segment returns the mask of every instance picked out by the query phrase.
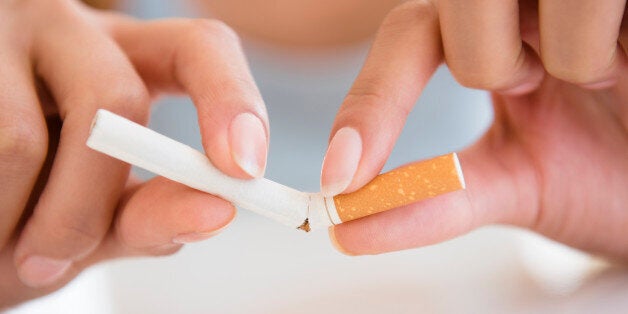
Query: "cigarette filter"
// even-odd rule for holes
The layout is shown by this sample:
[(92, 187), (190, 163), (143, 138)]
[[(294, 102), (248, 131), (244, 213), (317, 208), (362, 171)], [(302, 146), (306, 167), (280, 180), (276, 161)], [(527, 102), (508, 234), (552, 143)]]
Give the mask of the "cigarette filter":
[(264, 178), (245, 180), (229, 177), (215, 168), (204, 154), (184, 144), (180, 143), (115, 114), (101, 109), (96, 114), (87, 144), (90, 148), (201, 191), (219, 196), (231, 202), (235, 205), (252, 211), (275, 220), (285, 225), (307, 231), (331, 226), (416, 202), (442, 194), (466, 188), (459, 162), (455, 153), (442, 156), (404, 166), (378, 176), (361, 189), (351, 193), (338, 195), (331, 197), (324, 197), (319, 193), (308, 193), (299, 191)]

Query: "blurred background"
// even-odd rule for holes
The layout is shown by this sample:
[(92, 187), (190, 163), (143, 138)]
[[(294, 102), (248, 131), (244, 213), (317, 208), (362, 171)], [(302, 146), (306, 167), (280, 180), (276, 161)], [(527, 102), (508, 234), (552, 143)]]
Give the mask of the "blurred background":
[[(439, 245), (377, 256), (347, 257), (334, 250), (325, 231), (307, 234), (290, 229), (245, 211), (240, 211), (236, 220), (224, 233), (202, 243), (188, 245), (174, 256), (159, 258), (126, 259), (107, 263), (88, 270), (67, 287), (52, 295), (26, 304), (8, 313), (365, 313), (525, 313), (530, 312), (557, 313), (625, 312), (628, 306), (628, 273), (608, 266), (589, 256), (524, 231), (506, 227), (487, 227)], [(178, 16), (220, 18), (236, 28), (243, 38), (243, 43), (252, 71), (267, 104), (271, 123), (271, 142), (266, 177), (305, 191), (318, 191), (320, 168), (334, 115), (357, 73), (367, 53), (370, 38), (387, 11), (400, 1), (317, 0), (252, 0), (192, 1), (140, 0), (131, 2), (95, 1), (110, 5), (137, 17), (145, 19)], [(444, 67), (439, 69), (416, 105), (386, 167), (390, 169), (408, 162), (462, 149), (479, 138), (491, 123), (492, 111), (487, 93), (460, 87)], [(194, 106), (187, 98), (164, 98), (155, 105), (150, 128), (202, 150)], [(138, 172), (147, 179), (151, 174)]]

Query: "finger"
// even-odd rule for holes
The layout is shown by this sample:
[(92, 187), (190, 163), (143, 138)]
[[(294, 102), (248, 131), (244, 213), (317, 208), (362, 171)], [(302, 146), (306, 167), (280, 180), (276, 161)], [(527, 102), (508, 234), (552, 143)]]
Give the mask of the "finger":
[(182, 244), (205, 240), (217, 234), (227, 227), (235, 219), (236, 211), (232, 204), (209, 194), (198, 191), (162, 177), (158, 177), (142, 184), (128, 185), (117, 211), (118, 215), (110, 232), (96, 252), (76, 264), (76, 268), (82, 269), (104, 260), (115, 258), (134, 256), (161, 256), (175, 253), (181, 248)]
[(66, 272), (74, 262), (86, 256), (96, 248), (108, 230), (129, 169), (127, 165), (89, 149), (85, 144), (96, 108), (106, 108), (144, 124), (148, 113), (148, 97), (140, 79), (119, 49), (99, 31), (76, 16), (69, 14), (62, 23), (46, 26), (38, 31), (33, 51), (37, 64), (37, 71), (46, 82), (59, 106), (59, 111), (63, 121), (59, 146), (48, 182), (19, 240), (15, 254), (15, 260), (21, 278), (27, 285), (38, 287), (52, 284)]
[(212, 163), (227, 174), (241, 178), (262, 177), (265, 168), (269, 134), (268, 119), (264, 103), (250, 73), (236, 34), (223, 23), (210, 20), (166, 20), (157, 22), (141, 23), (119, 19), (111, 23), (112, 32), (138, 69), (143, 78), (152, 86), (164, 90), (180, 89), (189, 94), (197, 107), (204, 148)]
[[(161, 177), (153, 179), (143, 184), (136, 178), (131, 177), (124, 193), (123, 200), (117, 210), (119, 216), (107, 236), (95, 251), (85, 258), (72, 264), (66, 273), (54, 285), (43, 288), (34, 289), (22, 283), (14, 267), (0, 267), (0, 295), (17, 304), (29, 299), (44, 295), (63, 287), (83, 270), (97, 263), (114, 258), (134, 256), (158, 256), (172, 254), (178, 251), (184, 243), (202, 240), (218, 233), (228, 225), (235, 217), (235, 208), (227, 202), (208, 194), (200, 192)], [(0, 265), (11, 265), (13, 257), (14, 242), (10, 242), (6, 250), (0, 250)], [(6, 306), (11, 304), (3, 304), (0, 299), (0, 306)]]
[(619, 33), (625, 11), (626, 0), (594, 1), (596, 0), (558, 1), (540, 1), (539, 8), (541, 55), (544, 65), (549, 73), (560, 79), (594, 89), (607, 87), (614, 85), (620, 72), (626, 70), (626, 54), (618, 44)]
[(330, 239), (340, 251), (350, 255), (375, 254), (424, 246), (441, 242), (463, 234), (480, 226), (496, 223), (510, 224), (525, 227), (532, 226), (536, 220), (539, 199), (534, 168), (526, 153), (513, 146), (502, 146), (499, 151), (495, 151), (494, 130), (484, 140), (459, 155), (467, 186), (466, 190), (454, 192), (414, 204), (338, 225), (330, 229)]
[(24, 210), (45, 158), (47, 149), (47, 136), (46, 125), (38, 101), (31, 72), (30, 65), (23, 51), (16, 51), (15, 46), (2, 40), (7, 38), (0, 29), (0, 47), (5, 47), (0, 50), (0, 113), (0, 167), (0, 251), (12, 235), (18, 221)]
[(414, 1), (405, 3), (391, 11), (385, 19), (376, 37), (366, 61), (361, 71), (339, 110), (332, 129), (332, 138), (322, 166), (321, 189), (325, 195), (332, 195), (355, 190), (369, 181), (378, 174), (386, 160), (404, 124), (406, 118), (421, 91), (432, 74), (441, 62), (441, 48), (436, 8), (428, 1)]
[[(118, 209), (119, 215), (113, 227), (95, 252), (83, 259), (72, 264), (68, 270), (55, 284), (44, 289), (32, 289), (21, 282), (13, 267), (0, 267), (0, 291), (3, 297), (18, 303), (22, 300), (31, 299), (58, 289), (88, 267), (108, 259), (132, 256), (152, 256), (172, 254), (179, 250), (183, 243), (202, 240), (218, 233), (228, 225), (235, 217), (235, 209), (231, 204), (216, 197), (187, 187), (164, 178), (159, 177), (140, 185), (130, 184), (125, 191), (122, 202)], [(9, 265), (12, 259), (10, 246), (9, 250), (0, 251), (0, 264)]]
[(183, 244), (205, 240), (219, 233), (229, 225), (235, 218), (236, 210), (230, 203), (209, 194), (195, 190), (159, 176), (143, 184), (127, 188), (118, 210), (118, 216), (110, 233), (96, 252), (78, 264), (78, 268), (85, 268), (101, 261), (116, 258), (134, 256), (158, 256), (176, 253)]
[(518, 0), (475, 0), (467, 1), (445, 0), (438, 2), (438, 6), (445, 58), (448, 66), (456, 79), (463, 85), (469, 87), (513, 94), (524, 94), (537, 88), (543, 77), (544, 71), (534, 51), (523, 42), (520, 33)]
[(194, 242), (209, 238), (224, 229), (235, 217), (235, 208), (230, 203), (209, 194), (201, 192), (161, 177), (152, 180), (136, 189), (121, 206), (120, 213), (115, 226), (115, 234), (117, 239), (126, 250), (128, 254), (153, 254), (152, 250), (178, 246), (182, 244)]

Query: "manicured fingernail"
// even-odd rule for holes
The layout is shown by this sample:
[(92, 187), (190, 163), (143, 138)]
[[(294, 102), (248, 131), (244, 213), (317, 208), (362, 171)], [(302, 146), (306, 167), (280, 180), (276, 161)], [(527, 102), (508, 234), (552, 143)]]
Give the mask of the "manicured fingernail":
[(337, 240), (335, 233), (335, 229), (332, 225), (332, 227), (329, 227), (328, 232), (331, 244), (334, 246), (336, 250), (345, 255), (350, 256), (356, 256), (356, 255), (349, 252), (343, 247), (340, 244)]
[(202, 241), (210, 238), (218, 233), (218, 231), (214, 231), (216, 232), (200, 233), (188, 233), (182, 234), (177, 236), (172, 239), (172, 242), (179, 244), (184, 244)]
[(230, 147), (232, 156), (240, 168), (252, 177), (262, 177), (266, 165), (267, 145), (267, 138), (264, 125), (258, 117), (250, 113), (241, 113), (233, 119), (230, 128)]
[(205, 240), (210, 238), (216, 235), (228, 227), (235, 218), (235, 213), (226, 223), (217, 229), (204, 232), (195, 232), (183, 233), (176, 236), (172, 239), (172, 242), (178, 244), (185, 244), (197, 242)]
[(336, 132), (330, 143), (325, 157), (323, 162), (321, 176), (321, 191), (324, 196), (333, 196), (342, 193), (350, 184), (356, 172), (362, 153), (362, 141), (359, 133), (354, 129), (350, 127), (344, 127)]
[(30, 256), (19, 266), (18, 273), (21, 280), (25, 285), (35, 288), (47, 286), (53, 284), (64, 275), (71, 265), (71, 261), (67, 260), (61, 260), (40, 256)]

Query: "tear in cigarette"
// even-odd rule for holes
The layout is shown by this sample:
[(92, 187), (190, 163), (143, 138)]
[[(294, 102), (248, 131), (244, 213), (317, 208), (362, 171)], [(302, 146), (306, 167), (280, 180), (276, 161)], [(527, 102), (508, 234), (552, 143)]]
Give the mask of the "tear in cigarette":
[(464, 189), (465, 185), (461, 169), (455, 153), (404, 166), (378, 176), (361, 189), (352, 193), (339, 195), (332, 197), (324, 197), (319, 193), (308, 193), (299, 191), (264, 178), (245, 180), (238, 179), (227, 176), (214, 167), (203, 153), (108, 111), (100, 109), (96, 114), (87, 144), (90, 148), (201, 191), (219, 196), (239, 207), (247, 209), (275, 220), (285, 225), (307, 231), (331, 226), (457, 190)]

